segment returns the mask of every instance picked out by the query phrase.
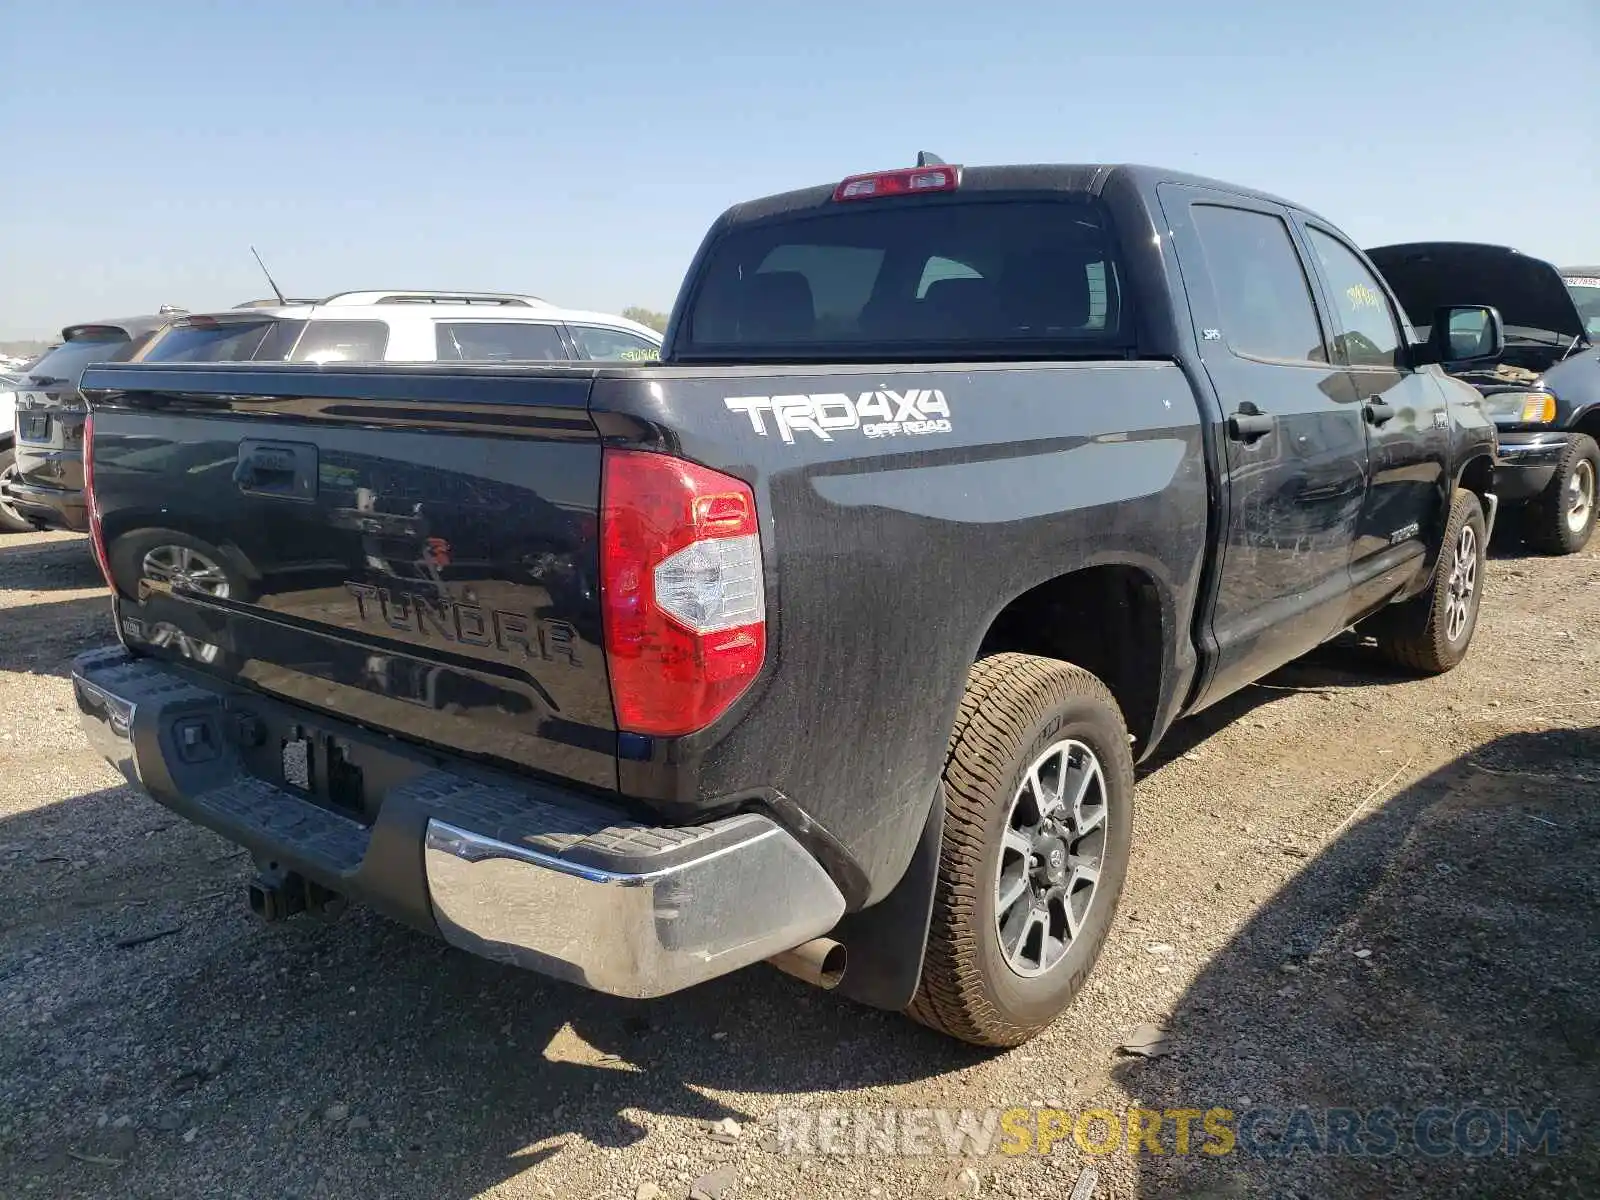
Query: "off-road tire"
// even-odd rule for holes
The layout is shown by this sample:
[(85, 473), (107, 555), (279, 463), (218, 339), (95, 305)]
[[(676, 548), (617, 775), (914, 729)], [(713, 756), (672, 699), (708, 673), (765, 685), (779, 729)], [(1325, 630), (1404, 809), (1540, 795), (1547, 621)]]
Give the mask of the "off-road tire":
[[(1600, 448), (1593, 437), (1583, 434), (1573, 434), (1559, 461), (1554, 476), (1541, 494), (1528, 505), (1525, 537), (1530, 545), (1548, 554), (1561, 555), (1576, 553), (1585, 547), (1593, 535), (1600, 506), (1596, 490), (1600, 477)], [(1574, 478), (1586, 470), (1588, 514), (1576, 530), (1569, 521)]]
[[(1004, 652), (973, 664), (948, 748), (943, 780), (946, 812), (932, 917), (919, 987), (907, 1011), (916, 1021), (963, 1041), (990, 1047), (1013, 1047), (1036, 1035), (1070, 1004), (1097, 959), (1110, 928), (1126, 875), (1131, 844), (1133, 763), (1125, 721), (1117, 703), (1099, 678), (1075, 665), (1043, 657)], [(995, 882), (1001, 859), (1001, 844), (1014, 796), (1035, 759), (1051, 745), (1071, 737), (1090, 748), (1101, 764), (1107, 812), (1102, 873), (1081, 927), (1062, 959), (1043, 974), (1028, 979), (1013, 972), (1005, 961), (995, 920)]]
[[(1468, 651), (1481, 607), (1485, 561), (1485, 520), (1478, 496), (1460, 488), (1454, 494), (1438, 562), (1429, 589), (1394, 609), (1381, 613), (1372, 625), (1380, 653), (1396, 664), (1424, 675), (1444, 674), (1460, 663)], [(1464, 527), (1471, 530), (1474, 557), (1473, 582), (1466, 622), (1453, 639), (1448, 635), (1452, 591)]]

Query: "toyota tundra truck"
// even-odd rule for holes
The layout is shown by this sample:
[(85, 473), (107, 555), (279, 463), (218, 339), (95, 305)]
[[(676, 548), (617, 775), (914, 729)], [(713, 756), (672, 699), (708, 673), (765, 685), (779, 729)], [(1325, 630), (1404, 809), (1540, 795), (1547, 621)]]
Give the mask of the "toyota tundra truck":
[(761, 961), (978, 1045), (1017, 1045), (1070, 1004), (1105, 942), (1130, 863), (1135, 771), (1172, 725), (1353, 627), (1414, 673), (1446, 672), (1468, 652), (1482, 596), (1485, 540), (1495, 512), (1495, 433), (1476, 390), (1445, 372), (1451, 326), (1478, 321), (1482, 354), (1498, 353), (1499, 316), (1472, 305), (1430, 313), (1433, 340), (1417, 341), (1387, 285), (1339, 228), (1296, 204), (1228, 184), (1137, 166), (958, 167), (933, 160), (733, 206), (705, 237), (676, 303), (659, 365), (113, 364), (89, 370), (88, 492), (93, 548), (113, 593), (119, 644), (75, 661), (75, 697), (92, 745), (158, 801), (252, 852), (251, 907), (269, 919), (359, 901), (475, 953), (628, 998), (667, 994)]

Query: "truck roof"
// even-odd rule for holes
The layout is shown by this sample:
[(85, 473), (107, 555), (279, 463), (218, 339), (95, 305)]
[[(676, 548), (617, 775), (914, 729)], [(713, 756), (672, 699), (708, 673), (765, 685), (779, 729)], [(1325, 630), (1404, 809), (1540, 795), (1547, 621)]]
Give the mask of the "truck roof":
[[(1085, 193), (1098, 196), (1112, 180), (1124, 181), (1143, 193), (1160, 183), (1169, 182), (1211, 188), (1284, 206), (1316, 216), (1304, 206), (1266, 192), (1176, 170), (1140, 164), (1021, 164), (1013, 165), (962, 167), (960, 191), (965, 193), (985, 191), (1056, 191)], [(830, 203), (838, 180), (737, 204), (724, 213), (723, 222), (731, 224), (757, 221)]]

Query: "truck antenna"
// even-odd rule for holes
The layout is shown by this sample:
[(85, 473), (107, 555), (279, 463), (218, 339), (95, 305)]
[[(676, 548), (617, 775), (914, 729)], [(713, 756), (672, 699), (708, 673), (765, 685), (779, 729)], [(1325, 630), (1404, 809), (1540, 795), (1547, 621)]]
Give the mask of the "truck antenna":
[(943, 159), (931, 152), (923, 150), (918, 152), (916, 164), (918, 168), (933, 166), (942, 166), (947, 165)]
[(252, 254), (260, 267), (278, 301), (280, 306), (288, 306), (282, 292), (274, 280), (253, 244), (250, 248)]

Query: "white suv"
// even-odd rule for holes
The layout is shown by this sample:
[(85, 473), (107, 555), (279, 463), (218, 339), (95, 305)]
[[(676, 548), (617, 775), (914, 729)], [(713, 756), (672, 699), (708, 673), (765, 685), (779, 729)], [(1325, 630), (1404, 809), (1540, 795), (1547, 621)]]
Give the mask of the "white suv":
[(180, 316), (132, 357), (142, 361), (207, 362), (241, 361), (362, 362), (653, 361), (658, 358), (663, 337), (648, 327), (618, 316), (561, 309), (535, 296), (396, 290), (348, 292), (317, 301), (254, 302), (223, 312)]

